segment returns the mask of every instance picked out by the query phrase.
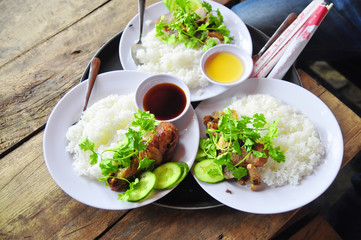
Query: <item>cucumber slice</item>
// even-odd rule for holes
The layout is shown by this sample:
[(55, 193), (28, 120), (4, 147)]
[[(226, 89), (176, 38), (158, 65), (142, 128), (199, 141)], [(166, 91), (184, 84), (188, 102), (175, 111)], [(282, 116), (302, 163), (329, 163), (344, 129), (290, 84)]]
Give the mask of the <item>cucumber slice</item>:
[(156, 177), (155, 174), (149, 171), (146, 171), (140, 175), (138, 184), (135, 185), (134, 190), (130, 193), (128, 201), (131, 202), (137, 202), (142, 200), (148, 196), (149, 194), (153, 189), (156, 181)]
[(195, 160), (198, 162), (206, 159), (207, 156), (205, 152), (200, 148), (199, 148), (197, 152)]
[(182, 169), (182, 173), (180, 177), (171, 187), (173, 187), (179, 184), (187, 175), (189, 171), (189, 167), (188, 164), (187, 164), (183, 162), (176, 162)]
[(182, 174), (182, 167), (176, 162), (168, 162), (166, 163), (161, 165), (156, 168), (153, 172), (156, 176), (156, 182), (154, 188), (157, 189), (168, 189), (174, 186), (174, 185), (181, 176)]
[(224, 176), (222, 171), (219, 170), (219, 166), (211, 159), (207, 159), (199, 162), (195, 165), (194, 169), (194, 173), (197, 178), (201, 181), (209, 183), (215, 183), (220, 182), (224, 180)]

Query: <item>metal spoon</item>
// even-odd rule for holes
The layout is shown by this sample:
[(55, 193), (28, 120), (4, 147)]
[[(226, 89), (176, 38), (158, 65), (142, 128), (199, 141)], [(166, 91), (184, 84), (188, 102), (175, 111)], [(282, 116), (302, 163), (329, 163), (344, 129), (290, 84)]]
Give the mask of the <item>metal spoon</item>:
[(99, 58), (95, 57), (94, 57), (91, 62), (89, 73), (88, 86), (86, 97), (83, 109), (83, 113), (87, 108), (87, 107), (90, 97), (95, 81), (99, 71), (100, 65), (101, 62)]
[(144, 18), (145, 0), (138, 0), (139, 19), (139, 38), (138, 42), (133, 45), (131, 49), (131, 53), (133, 60), (134, 61), (136, 65), (142, 65), (142, 64), (136, 56), (136, 54), (137, 50), (143, 48), (141, 40), (142, 38), (143, 26)]
[(253, 62), (255, 63), (261, 56), (271, 45), (287, 28), (289, 26), (290, 26), (297, 17), (297, 14), (295, 13), (290, 13), (284, 21), (275, 32), (260, 51), (255, 55), (252, 56)]

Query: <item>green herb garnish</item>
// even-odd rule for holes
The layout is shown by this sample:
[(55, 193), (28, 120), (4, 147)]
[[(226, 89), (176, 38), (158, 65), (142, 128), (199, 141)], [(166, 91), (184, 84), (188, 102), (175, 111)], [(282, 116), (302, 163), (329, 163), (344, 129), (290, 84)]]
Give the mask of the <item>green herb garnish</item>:
[[(204, 51), (218, 44), (218, 40), (214, 38), (209, 38), (209, 32), (216, 32), (223, 37), (222, 43), (229, 43), (234, 39), (230, 36), (230, 32), (223, 23), (223, 17), (218, 9), (216, 11), (216, 15), (213, 14), (212, 6), (206, 2), (200, 3), (206, 12), (206, 16), (202, 17), (195, 12), (193, 8), (198, 5), (188, 0), (176, 0), (167, 4), (172, 6), (173, 16), (175, 20), (169, 23), (164, 23), (164, 15), (161, 16), (159, 23), (157, 23), (155, 27), (156, 31), (156, 37), (160, 38), (165, 43), (170, 45), (182, 43), (188, 48), (198, 48), (202, 45)], [(169, 32), (173, 32), (170, 35)]]
[(123, 202), (128, 200), (130, 196), (131, 192), (133, 192), (135, 188), (135, 186), (139, 183), (139, 179), (137, 178), (132, 182), (131, 182), (126, 179), (122, 179), (128, 182), (129, 184), (129, 188), (123, 193), (119, 193), (118, 196), (118, 200), (124, 201)]
[[(79, 145), (80, 148), (85, 151), (91, 151), (90, 160), (90, 164), (93, 165), (97, 163), (100, 156), (100, 161), (99, 166), (104, 177), (98, 179), (99, 182), (104, 182), (108, 187), (107, 178), (118, 178), (113, 176), (109, 176), (109, 174), (119, 171), (120, 169), (130, 167), (133, 159), (136, 158), (140, 159), (139, 154), (145, 150), (148, 143), (151, 139), (146, 137), (151, 133), (155, 131), (155, 127), (160, 123), (155, 120), (154, 115), (148, 112), (138, 110), (134, 115), (135, 120), (131, 123), (134, 128), (129, 128), (122, 142), (119, 143), (117, 147), (108, 149), (99, 154), (94, 151), (95, 145), (93, 142), (89, 141), (88, 137), (83, 138)], [(153, 164), (155, 160), (145, 157), (139, 161), (138, 170), (148, 170), (154, 168)], [(125, 200), (135, 186), (137, 179), (133, 182), (123, 178), (119, 178), (126, 181), (129, 183), (129, 189), (124, 193), (119, 195), (121, 200)], [(112, 157), (105, 157), (103, 154), (107, 152), (113, 152)]]
[[(247, 175), (247, 169), (239, 165), (248, 158), (249, 154), (253, 154), (257, 157), (263, 158), (268, 156), (265, 151), (258, 151), (253, 148), (258, 143), (262, 143), (264, 146), (264, 150), (267, 150), (270, 157), (277, 162), (285, 162), (285, 155), (280, 151), (280, 147), (275, 147), (272, 140), (277, 137), (278, 131), (277, 127), (278, 119), (271, 124), (269, 124), (263, 114), (254, 114), (253, 117), (242, 116), (240, 120), (235, 117), (233, 112), (227, 107), (219, 118), (218, 123), (218, 129), (207, 129), (206, 132), (209, 137), (205, 139), (201, 138), (198, 152), (196, 160), (200, 161), (206, 158), (211, 159), (220, 166), (225, 166), (227, 169), (232, 171), (232, 173), (238, 180)], [(232, 153), (236, 153), (241, 155), (242, 151), (246, 151), (247, 155), (239, 162), (235, 166), (231, 161)], [(218, 143), (220, 138), (223, 138), (228, 144), (220, 146)], [(223, 154), (218, 155), (217, 149), (222, 150)]]
[(106, 181), (110, 178), (115, 178), (126, 181), (129, 185), (128, 189), (125, 192), (121, 193), (118, 194), (118, 200), (124, 201), (128, 201), (129, 198), (132, 191), (133, 192), (135, 188), (135, 187), (139, 182), (139, 178), (137, 178), (133, 181), (132, 182), (125, 178), (116, 177), (112, 176), (106, 176), (104, 177), (98, 179), (99, 182), (103, 182), (107, 185), (105, 186), (109, 186), (108, 182)]
[(95, 144), (93, 142), (89, 141), (88, 137), (84, 137), (81, 141), (79, 145), (80, 149), (86, 151), (90, 151), (93, 153), (90, 156), (90, 164), (93, 165), (97, 163), (98, 159), (98, 155), (94, 150)]

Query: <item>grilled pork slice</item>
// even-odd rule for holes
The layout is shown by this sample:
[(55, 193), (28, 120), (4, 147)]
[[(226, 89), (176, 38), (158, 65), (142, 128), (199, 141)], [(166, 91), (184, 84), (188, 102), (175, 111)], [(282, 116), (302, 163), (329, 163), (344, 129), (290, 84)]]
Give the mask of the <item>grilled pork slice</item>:
[[(251, 164), (255, 166), (256, 167), (262, 167), (267, 161), (269, 155), (267, 150), (264, 150), (264, 145), (257, 142), (254, 148), (254, 149), (258, 151), (265, 151), (267, 157), (263, 158), (257, 157), (252, 153), (247, 157), (248, 153), (242, 146), (241, 149), (242, 154), (232, 153), (232, 157), (231, 160), (234, 165), (238, 164), (239, 162), (243, 160), (239, 165), (244, 167), (248, 165), (246, 164)], [(247, 158), (244, 160), (242, 159)]]
[[(209, 129), (218, 129), (219, 116), (220, 118), (223, 114), (224, 116), (224, 112), (214, 111), (211, 115), (207, 115), (203, 117), (203, 124)], [(238, 115), (236, 111), (235, 110), (231, 110), (233, 118), (234, 118), (238, 120)]]
[[(147, 157), (151, 159), (155, 160), (155, 165), (159, 165), (164, 162), (171, 160), (171, 158), (175, 150), (178, 140), (178, 130), (174, 124), (166, 122), (161, 122), (155, 129), (155, 133), (150, 133), (149, 138), (152, 140), (146, 145), (146, 150), (140, 153), (140, 159)], [(139, 159), (133, 158), (131, 164), (130, 168), (124, 168), (114, 173), (110, 174), (111, 176), (128, 179), (128, 180), (132, 178), (142, 171), (138, 170), (139, 163)], [(108, 178), (108, 183), (112, 191), (124, 191), (128, 186), (127, 182), (121, 179), (113, 178)]]
[[(237, 182), (242, 185), (243, 185), (251, 183), (251, 187), (249, 188), (253, 191), (256, 191), (261, 185), (262, 184), (259, 173), (257, 169), (257, 167), (262, 167), (267, 161), (269, 155), (267, 150), (264, 150), (264, 145), (259, 143), (258, 142), (255, 146), (255, 150), (261, 151), (265, 151), (267, 157), (263, 158), (257, 157), (252, 153), (248, 155), (248, 154), (242, 146), (241, 149), (242, 154), (232, 153), (231, 162), (235, 165), (242, 161), (239, 165), (239, 166), (246, 167), (248, 171), (248, 175)], [(226, 179), (233, 179), (234, 177), (231, 170), (227, 170), (224, 166), (223, 171), (224, 175)], [(224, 153), (226, 151), (220, 151), (220, 154)]]
[(257, 169), (254, 165), (250, 164), (247, 164), (247, 168), (249, 177), (251, 183), (251, 187), (249, 188), (253, 191), (256, 191), (262, 184), (259, 173)]
[[(260, 177), (257, 167), (262, 167), (267, 161), (269, 156), (268, 151), (264, 149), (264, 145), (260, 143), (255, 143), (254, 150), (267, 153), (265, 158), (256, 157), (253, 153), (248, 155), (248, 153), (243, 146), (241, 149), (241, 154), (231, 152), (231, 162), (236, 166), (241, 160), (242, 162), (238, 165), (247, 168), (249, 174), (237, 182), (242, 185), (251, 183), (250, 190), (255, 191), (260, 187), (262, 183)], [(203, 121), (204, 125), (209, 129), (218, 129), (218, 124), (219, 118), (217, 118), (223, 114), (215, 111), (212, 115), (204, 116)], [(231, 142), (227, 142), (221, 135), (217, 143), (217, 148), (218, 154), (222, 154), (230, 150), (223, 150), (228, 148)], [(231, 179), (235, 178), (231, 170), (227, 170), (224, 166), (223, 172), (225, 179)], [(232, 110), (234, 116), (237, 120), (238, 117), (235, 111)], [(242, 142), (239, 143), (242, 147)]]
[[(250, 154), (240, 165), (242, 166), (246, 166), (250, 163), (256, 167), (260, 167), (264, 165), (267, 161), (269, 154), (268, 156), (268, 151), (264, 149), (264, 145), (260, 143), (256, 143), (253, 149), (262, 152), (264, 151), (266, 153), (267, 157), (263, 158), (256, 157), (254, 154)], [(210, 115), (204, 116), (203, 121), (204, 125), (209, 129), (218, 129), (218, 124), (219, 118), (217, 118), (223, 114), (216, 111)], [(242, 154), (232, 153), (232, 160), (231, 160), (234, 165), (243, 160), (247, 155), (248, 154), (242, 146), (241, 148)], [(228, 147), (230, 143), (224, 140), (224, 139), (221, 135), (217, 143), (220, 154), (224, 153), (225, 152), (221, 150), (226, 148)], [(234, 116), (237, 120), (238, 117), (235, 111), (232, 110)], [(242, 145), (241, 141), (239, 145)]]

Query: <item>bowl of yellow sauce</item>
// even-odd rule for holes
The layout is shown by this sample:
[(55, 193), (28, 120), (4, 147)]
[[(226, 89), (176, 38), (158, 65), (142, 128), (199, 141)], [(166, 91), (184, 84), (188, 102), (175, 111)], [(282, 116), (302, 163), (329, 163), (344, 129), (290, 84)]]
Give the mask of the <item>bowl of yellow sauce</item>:
[(253, 63), (251, 55), (246, 51), (240, 47), (232, 44), (221, 44), (211, 48), (204, 53), (201, 59), (201, 68), (202, 72), (210, 82), (214, 84), (231, 86), (232, 85), (238, 84), (245, 80), (249, 77), (253, 70)]

